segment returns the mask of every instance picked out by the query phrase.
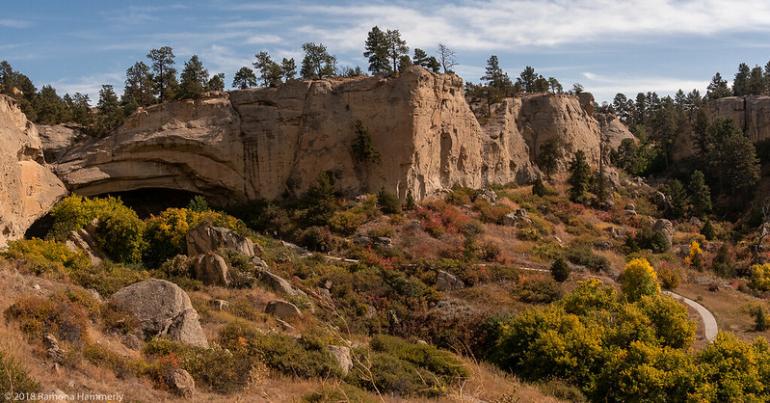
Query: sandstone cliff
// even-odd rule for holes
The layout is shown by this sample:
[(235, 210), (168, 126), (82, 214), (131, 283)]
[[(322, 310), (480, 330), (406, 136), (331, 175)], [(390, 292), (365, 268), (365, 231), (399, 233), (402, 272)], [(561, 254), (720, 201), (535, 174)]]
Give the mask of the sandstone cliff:
[[(179, 189), (203, 194), (216, 202), (228, 203), (263, 198), (276, 198), (287, 192), (301, 192), (313, 185), (321, 172), (334, 172), (337, 189), (350, 194), (385, 188), (403, 198), (409, 193), (418, 199), (455, 185), (477, 188), (490, 184), (529, 183), (538, 173), (533, 162), (542, 143), (558, 137), (567, 157), (577, 150), (584, 150), (592, 163), (598, 163), (600, 124), (575, 96), (542, 94), (507, 100), (489, 107), (489, 116), (481, 125), (463, 96), (463, 80), (454, 75), (433, 74), (414, 66), (395, 78), (372, 77), (291, 82), (276, 88), (260, 88), (213, 95), (200, 100), (173, 102), (139, 111), (111, 136), (77, 145), (60, 158), (56, 171), (71, 190), (90, 195), (152, 187)], [(368, 132), (380, 157), (378, 162), (357, 162), (351, 147), (356, 137), (357, 121)]]
[(21, 237), (31, 223), (46, 213), (55, 202), (67, 192), (63, 184), (45, 165), (40, 140), (35, 126), (29, 122), (11, 98), (0, 95), (0, 247), (9, 240)]

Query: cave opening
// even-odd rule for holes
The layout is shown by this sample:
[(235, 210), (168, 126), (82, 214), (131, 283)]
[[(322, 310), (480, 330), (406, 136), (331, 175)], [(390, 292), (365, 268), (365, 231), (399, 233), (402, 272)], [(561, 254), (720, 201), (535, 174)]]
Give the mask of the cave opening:
[[(164, 188), (145, 188), (134, 190), (108, 193), (90, 196), (96, 198), (117, 197), (121, 199), (125, 205), (133, 209), (141, 219), (147, 218), (151, 215), (156, 215), (168, 208), (179, 208), (186, 207), (194, 197), (201, 194), (189, 191)], [(52, 215), (49, 213), (37, 219), (25, 232), (25, 238), (45, 238), (52, 227), (54, 222)]]

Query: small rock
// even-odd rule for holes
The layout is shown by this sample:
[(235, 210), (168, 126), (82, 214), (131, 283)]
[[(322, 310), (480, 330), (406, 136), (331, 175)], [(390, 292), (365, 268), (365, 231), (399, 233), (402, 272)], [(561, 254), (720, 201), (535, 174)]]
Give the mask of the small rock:
[(503, 225), (513, 226), (521, 224), (525, 224), (528, 225), (532, 223), (532, 220), (528, 216), (527, 210), (521, 208), (507, 214), (503, 218)]
[(482, 189), (475, 197), (486, 201), (494, 205), (497, 201), (497, 194), (493, 191), (490, 189)]
[(389, 237), (376, 237), (374, 240), (374, 245), (380, 247), (391, 247), (393, 242), (392, 243), (392, 239)]
[(283, 300), (273, 300), (268, 303), (265, 309), (265, 312), (285, 321), (290, 321), (302, 317), (302, 314), (298, 307), (291, 303)]
[(44, 336), (44, 343), (48, 357), (52, 360), (57, 364), (63, 364), (66, 350), (62, 349), (59, 344), (57, 338), (52, 334), (49, 333)]
[(436, 279), (436, 288), (440, 291), (446, 291), (464, 288), (464, 282), (458, 278), (452, 274), (442, 270), (439, 270)]
[(352, 369), (353, 365), (350, 348), (345, 346), (328, 346), (329, 351), (335, 359), (341, 369), (344, 376), (348, 375), (349, 371)]
[(333, 282), (330, 280), (325, 280), (323, 284), (323, 288), (328, 290), (332, 290), (331, 289), (333, 285)]
[(279, 318), (275, 318), (276, 321), (282, 329), (282, 330), (287, 331), (292, 331), (296, 329), (292, 326), (292, 325), (285, 321)]
[(361, 235), (357, 236), (353, 238), (353, 243), (360, 246), (366, 246), (370, 244), (371, 243), (371, 239), (367, 236)]
[(172, 368), (167, 371), (164, 377), (165, 382), (171, 391), (178, 395), (187, 399), (191, 399), (193, 397), (195, 390), (195, 382), (193, 377), (186, 370), (179, 368)]
[(691, 217), (689, 221), (690, 224), (699, 228), (704, 225), (703, 224), (702, 222), (699, 218), (695, 217)]
[(33, 289), (37, 291), (41, 290), (41, 286), (38, 284), (34, 284), (32, 287)]

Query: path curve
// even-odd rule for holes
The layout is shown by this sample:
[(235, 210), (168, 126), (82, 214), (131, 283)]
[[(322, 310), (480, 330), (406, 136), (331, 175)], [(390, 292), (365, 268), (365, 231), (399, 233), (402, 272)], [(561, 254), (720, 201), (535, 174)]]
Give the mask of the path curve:
[(697, 302), (685, 297), (670, 291), (663, 291), (663, 293), (683, 302), (696, 310), (701, 318), (704, 325), (704, 334), (707, 341), (712, 342), (716, 339), (718, 332), (718, 326), (715, 318), (709, 310)]

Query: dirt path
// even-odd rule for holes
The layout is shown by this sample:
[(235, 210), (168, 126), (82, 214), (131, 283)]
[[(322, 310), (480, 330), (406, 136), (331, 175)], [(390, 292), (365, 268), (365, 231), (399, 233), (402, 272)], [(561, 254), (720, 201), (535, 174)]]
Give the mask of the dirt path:
[(700, 316), (704, 326), (704, 334), (707, 341), (711, 342), (715, 340), (718, 332), (718, 326), (715, 318), (709, 310), (697, 302), (670, 291), (663, 291), (663, 293), (683, 302), (693, 308)]

